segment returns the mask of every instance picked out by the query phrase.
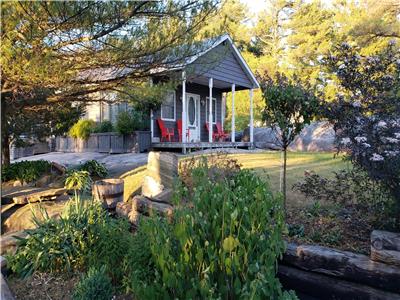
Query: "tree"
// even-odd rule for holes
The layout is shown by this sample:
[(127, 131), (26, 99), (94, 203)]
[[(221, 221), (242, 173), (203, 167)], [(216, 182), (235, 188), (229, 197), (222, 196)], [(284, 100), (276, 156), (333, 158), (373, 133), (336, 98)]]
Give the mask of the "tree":
[(283, 190), (284, 204), (286, 209), (286, 177), (287, 155), (287, 148), (294, 139), (301, 131), (305, 125), (309, 124), (319, 111), (319, 101), (309, 89), (309, 88), (290, 80), (282, 74), (276, 74), (276, 80), (266, 77), (261, 84), (261, 88), (263, 92), (263, 97), (265, 101), (265, 107), (263, 113), (263, 119), (268, 125), (272, 127), (279, 137), (279, 141), (283, 152)]
[[(383, 184), (390, 192), (396, 202), (396, 215), (400, 216), (400, 57), (399, 47), (394, 43), (389, 43), (386, 48), (371, 56), (363, 56), (359, 54), (360, 50), (345, 43), (339, 46), (334, 53), (326, 58), (325, 63), (329, 71), (337, 77), (340, 90), (335, 101), (326, 105), (326, 115), (334, 125), (336, 133), (338, 150), (346, 151), (353, 164), (366, 171), (370, 178)], [(400, 227), (400, 217), (398, 217), (396, 222)]]
[[(16, 2), (1, 2), (1, 33), (1, 63), (2, 67), (1, 88), (2, 111), (6, 117), (16, 113), (23, 115), (28, 111), (40, 110), (44, 113), (57, 103), (74, 102), (101, 101), (105, 91), (127, 93), (127, 88), (133, 89), (147, 81), (150, 74), (160, 74), (173, 67), (180, 66), (188, 58), (202, 50), (196, 42), (200, 28), (207, 19), (213, 16), (217, 8), (218, 0), (182, 1), (84, 1), (62, 2), (58, 1)], [(7, 134), (8, 130), (2, 130), (2, 151), (5, 163), (9, 160), (6, 154), (10, 138)], [(5, 123), (6, 118), (2, 118), (2, 127), (11, 127), (15, 125)], [(9, 122), (13, 123), (15, 118), (9, 117)]]

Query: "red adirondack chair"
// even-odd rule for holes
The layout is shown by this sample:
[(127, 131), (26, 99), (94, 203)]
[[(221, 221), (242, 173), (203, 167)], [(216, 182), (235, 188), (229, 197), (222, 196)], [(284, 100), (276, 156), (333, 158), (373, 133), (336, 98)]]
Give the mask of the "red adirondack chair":
[[(182, 120), (177, 120), (177, 126), (179, 137), (179, 142), (182, 142)], [(189, 137), (190, 133), (189, 127), (188, 129), (187, 127), (186, 134), (187, 141), (189, 141)]]
[(223, 128), (221, 123), (217, 122), (216, 124), (217, 132), (218, 140), (220, 140), (224, 141), (229, 137), (229, 133), (224, 132)]
[[(214, 141), (218, 139), (218, 134), (213, 130), (212, 136), (212, 140)], [(209, 124), (210, 123), (205, 123), (205, 126), (208, 132), (210, 131)]]
[(171, 142), (173, 137), (174, 137), (174, 129), (166, 127), (163, 120), (159, 118), (158, 117), (157, 122), (161, 132), (161, 143), (163, 140), (166, 141)]

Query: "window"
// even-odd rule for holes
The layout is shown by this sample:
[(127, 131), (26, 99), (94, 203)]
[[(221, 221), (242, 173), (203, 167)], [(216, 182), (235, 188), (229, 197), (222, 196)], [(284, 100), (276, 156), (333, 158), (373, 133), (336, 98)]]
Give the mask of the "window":
[[(213, 104), (212, 111), (212, 118), (214, 125), (216, 122), (216, 117), (217, 107), (217, 103), (216, 98), (212, 98), (212, 106)], [(208, 124), (209, 118), (209, 97), (206, 97), (206, 121)]]
[(161, 105), (161, 119), (169, 121), (175, 121), (176, 103), (176, 101), (175, 92), (172, 92), (168, 93), (164, 101)]

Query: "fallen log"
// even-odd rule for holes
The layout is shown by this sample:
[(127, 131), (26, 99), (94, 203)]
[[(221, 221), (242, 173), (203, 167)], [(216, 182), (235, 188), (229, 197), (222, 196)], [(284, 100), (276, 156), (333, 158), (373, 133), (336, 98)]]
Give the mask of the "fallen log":
[(383, 300), (400, 300), (400, 295), (396, 293), (387, 292), (364, 285), (343, 280), (320, 274), (314, 272), (310, 272), (291, 267), (280, 265), (278, 268), (278, 277), (285, 289), (292, 289), (320, 299), (338, 299)]
[(12, 197), (13, 202), (17, 204), (24, 204), (43, 201), (54, 200), (59, 196), (65, 194), (68, 190), (64, 188), (54, 188), (52, 189), (47, 189), (40, 191), (28, 192), (25, 194), (20, 195)]
[(137, 211), (141, 213), (146, 215), (150, 215), (154, 213), (156, 213), (160, 214), (164, 216), (172, 216), (173, 212), (173, 207), (170, 205), (165, 203), (153, 201), (143, 196), (138, 195), (134, 197), (133, 196), (132, 202), (133, 200), (133, 204)]
[(370, 260), (368, 256), (354, 253), (320, 246), (306, 245), (298, 245), (289, 243), (282, 259), (282, 264), (293, 266), (301, 269), (331, 276), (366, 285), (388, 291), (400, 293), (400, 268), (396, 266), (392, 266)]

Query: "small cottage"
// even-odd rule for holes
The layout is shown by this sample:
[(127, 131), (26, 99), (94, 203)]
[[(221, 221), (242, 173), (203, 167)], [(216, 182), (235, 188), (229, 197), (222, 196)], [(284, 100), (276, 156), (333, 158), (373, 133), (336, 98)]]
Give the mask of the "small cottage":
[[(159, 109), (151, 111), (150, 116), (151, 143), (153, 148), (160, 149), (181, 149), (185, 151), (192, 148), (248, 147), (253, 147), (253, 90), (260, 87), (254, 75), (229, 36), (224, 35), (216, 39), (205, 41), (201, 50), (178, 67), (164, 71), (162, 77), (158, 75), (151, 78), (154, 83), (165, 79), (169, 75), (175, 78), (179, 77), (181, 82), (175, 90), (171, 90), (163, 101)], [(249, 113), (250, 141), (235, 141), (235, 91), (249, 90), (250, 109)], [(118, 112), (128, 109), (127, 103), (105, 104), (94, 103), (87, 111), (87, 117), (99, 121), (107, 120), (114, 121)], [(230, 130), (224, 130), (224, 121), (226, 113), (226, 109), (230, 109), (233, 115)], [(232, 107), (226, 107), (226, 96), (229, 91), (232, 98)]]

